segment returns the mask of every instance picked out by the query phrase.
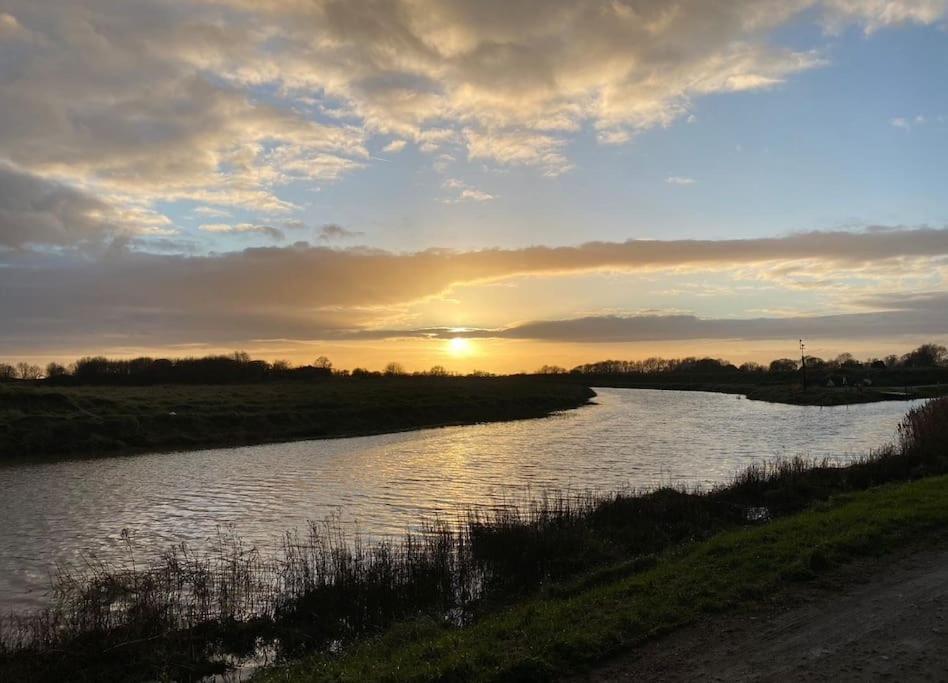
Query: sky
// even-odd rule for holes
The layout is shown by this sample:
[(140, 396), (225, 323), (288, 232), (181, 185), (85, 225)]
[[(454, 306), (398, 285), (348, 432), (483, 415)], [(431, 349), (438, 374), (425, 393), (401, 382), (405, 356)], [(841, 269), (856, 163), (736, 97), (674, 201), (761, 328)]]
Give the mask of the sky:
[(451, 370), (510, 372), (614, 358), (707, 355), (743, 362), (795, 355), (800, 336), (814, 355), (884, 356), (948, 335), (948, 0), (440, 0), (0, 0), (0, 361), (66, 361), (89, 354), (185, 356), (242, 349), (258, 357), (304, 363), (325, 354), (339, 367), (380, 367), (393, 360), (414, 371), (441, 364)]

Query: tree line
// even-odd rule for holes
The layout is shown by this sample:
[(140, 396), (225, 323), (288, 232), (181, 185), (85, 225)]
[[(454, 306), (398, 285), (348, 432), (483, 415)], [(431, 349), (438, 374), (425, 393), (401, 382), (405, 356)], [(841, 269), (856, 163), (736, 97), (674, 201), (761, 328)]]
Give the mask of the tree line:
[[(578, 365), (570, 370), (556, 365), (545, 365), (538, 369), (537, 374), (622, 375), (694, 374), (717, 373), (779, 374), (797, 372), (803, 367), (804, 359), (785, 358), (775, 359), (766, 365), (754, 362), (747, 362), (738, 366), (724, 359), (689, 357), (673, 359), (652, 357), (641, 360), (608, 360)], [(822, 371), (879, 370), (902, 368), (925, 368), (948, 367), (948, 349), (944, 346), (932, 343), (924, 344), (901, 356), (889, 355), (883, 358), (871, 357), (863, 361), (857, 360), (851, 353), (843, 353), (832, 359), (827, 360), (814, 356), (804, 356), (807, 370)]]
[[(458, 376), (438, 364), (425, 371), (408, 372), (400, 363), (390, 362), (381, 371), (358, 367), (351, 370), (336, 369), (327, 357), (321, 355), (308, 365), (294, 366), (284, 360), (269, 362), (252, 358), (245, 352), (238, 351), (228, 355), (213, 355), (172, 359), (144, 357), (128, 359), (111, 359), (101, 356), (83, 357), (68, 366), (53, 362), (44, 368), (25, 362), (10, 364), (0, 362), (0, 381), (45, 381), (52, 384), (86, 384), (241, 383), (285, 379), (313, 379), (333, 377), (419, 376), (436, 377)], [(753, 361), (737, 365), (723, 359), (691, 357), (672, 359), (652, 357), (641, 360), (608, 360), (578, 365), (570, 370), (556, 365), (544, 365), (533, 374), (612, 375), (649, 375), (739, 373), (759, 375), (769, 374), (776, 375), (799, 372), (802, 366), (802, 359), (784, 358), (776, 359), (765, 365)], [(877, 371), (902, 368), (948, 368), (948, 350), (941, 345), (928, 342), (901, 356), (893, 355), (861, 361), (848, 352), (828, 360), (813, 356), (805, 356), (806, 369), (818, 372), (869, 370)], [(475, 370), (466, 376), (484, 377), (492, 374)]]
[[(447, 377), (457, 375), (439, 364), (425, 371), (408, 372), (399, 362), (389, 362), (381, 371), (358, 367), (351, 370), (334, 368), (332, 362), (325, 356), (319, 356), (310, 364), (295, 366), (285, 360), (268, 361), (251, 358), (246, 352), (238, 351), (231, 354), (169, 359), (145, 357), (126, 359), (112, 359), (101, 356), (84, 357), (68, 365), (51, 362), (44, 369), (37, 365), (21, 362), (14, 364), (0, 363), (0, 381), (43, 381), (50, 384), (65, 385), (115, 385), (252, 383), (276, 380), (316, 379), (334, 377), (352, 377), (357, 378), (403, 376)], [(489, 373), (475, 370), (467, 375), (478, 377), (493, 376)]]

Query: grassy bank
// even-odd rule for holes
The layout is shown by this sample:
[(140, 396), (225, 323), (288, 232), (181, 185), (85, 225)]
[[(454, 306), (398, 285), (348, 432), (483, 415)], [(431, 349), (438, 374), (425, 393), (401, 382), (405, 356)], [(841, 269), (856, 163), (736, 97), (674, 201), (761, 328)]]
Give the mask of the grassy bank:
[(645, 641), (707, 615), (771, 600), (790, 584), (810, 579), (859, 557), (881, 555), (912, 543), (944, 541), (948, 519), (948, 477), (942, 476), (904, 484), (879, 487), (858, 493), (836, 496), (824, 504), (764, 526), (722, 533), (711, 539), (662, 554), (652, 567), (643, 571), (640, 564), (619, 565), (570, 585), (552, 586), (541, 595), (484, 618), (467, 629), (450, 628), (429, 618), (400, 624), (379, 637), (356, 648), (342, 657), (315, 656), (289, 667), (269, 670), (258, 678), (263, 681), (343, 681), (544, 680), (565, 672), (580, 670)]
[[(422, 633), (432, 640), (430, 672), (477, 678), (517, 663), (487, 659), (473, 667), (467, 659), (457, 670), (445, 647), (497, 622), (527, 595), (556, 603), (654, 569), (656, 558), (730, 530), (757, 526), (763, 520), (790, 516), (837, 496), (882, 485), (948, 474), (948, 400), (939, 400), (913, 410), (902, 423), (900, 441), (844, 468), (796, 460), (744, 470), (731, 484), (706, 492), (664, 489), (644, 494), (626, 492), (605, 496), (547, 497), (525, 507), (468, 511), (455, 525), (434, 520), (425, 532), (399, 541), (366, 546), (346, 537), (337, 527), (315, 526), (307, 536), (288, 535), (282, 556), (264, 559), (232, 538), (211, 556), (197, 556), (180, 547), (168, 552), (162, 561), (143, 568), (117, 569), (93, 564), (78, 574), (63, 575), (57, 583), (56, 603), (45, 612), (0, 623), (0, 677), (55, 680), (149, 680), (161, 675), (186, 679), (224, 669), (226, 657), (248, 656), (265, 644), (283, 659), (319, 653), (296, 671), (347, 677), (352, 662), (403, 656), (395, 650), (362, 655), (360, 643), (407, 619), (424, 625), (462, 622), (470, 627)], [(426, 653), (412, 645), (414, 635), (403, 641), (406, 652)], [(553, 621), (548, 628), (570, 631), (570, 623)], [(324, 653), (341, 650), (352, 654), (341, 659)]]
[(29, 457), (87, 455), (241, 445), (285, 440), (371, 434), (437, 426), (538, 417), (585, 404), (594, 394), (587, 387), (567, 382), (543, 382), (526, 378), (381, 377), (375, 378), (336, 378), (237, 385), (164, 385), (140, 387), (102, 386), (59, 387), (33, 386), (24, 383), (0, 384), (0, 462)]

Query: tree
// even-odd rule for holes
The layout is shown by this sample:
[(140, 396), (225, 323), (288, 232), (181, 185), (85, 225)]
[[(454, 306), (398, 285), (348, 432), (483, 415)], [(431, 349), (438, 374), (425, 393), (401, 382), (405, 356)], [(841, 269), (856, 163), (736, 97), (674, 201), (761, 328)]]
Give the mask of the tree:
[(772, 361), (769, 366), (769, 370), (771, 373), (786, 372), (792, 372), (797, 370), (798, 364), (796, 360), (787, 358), (777, 359)]
[(404, 367), (400, 363), (396, 362), (389, 362), (384, 369), (384, 374), (391, 376), (402, 375), (406, 374)]
[(448, 375), (447, 370), (443, 366), (439, 365), (435, 365), (429, 370), (427, 374), (431, 376), (443, 377)]
[(290, 363), (285, 360), (274, 360), (271, 366), (271, 369), (274, 374), (284, 374), (288, 372), (290, 368)]
[(536, 374), (566, 374), (567, 370), (562, 367), (554, 365), (543, 365), (538, 369)]
[(839, 368), (850, 369), (860, 368), (863, 364), (855, 359), (851, 353), (841, 353), (835, 358), (835, 363)]
[(323, 370), (332, 370), (332, 363), (328, 357), (322, 355), (314, 360), (313, 365), (316, 368)]
[(757, 373), (765, 371), (765, 368), (761, 364), (754, 362), (745, 362), (738, 367), (739, 371), (746, 373)]
[(26, 362), (18, 362), (16, 368), (18, 377), (22, 380), (34, 380), (39, 379), (42, 375), (42, 371), (39, 366), (30, 364)]
[(46, 367), (46, 378), (58, 378), (68, 375), (68, 370), (61, 364), (54, 362), (50, 362)]
[(0, 381), (7, 381), (12, 380), (16, 378), (16, 369), (11, 365), (3, 363), (0, 363)]
[(924, 344), (902, 357), (902, 363), (907, 367), (934, 367), (945, 363), (948, 358), (948, 349), (941, 345), (931, 343)]

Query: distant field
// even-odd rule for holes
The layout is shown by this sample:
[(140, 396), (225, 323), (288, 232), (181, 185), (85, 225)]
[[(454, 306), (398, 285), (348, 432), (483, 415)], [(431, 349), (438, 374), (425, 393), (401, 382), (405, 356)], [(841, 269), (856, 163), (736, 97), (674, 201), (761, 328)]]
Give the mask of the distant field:
[(521, 378), (445, 378), (387, 377), (238, 385), (164, 385), (141, 387), (90, 386), (74, 387), (44, 387), (15, 384), (0, 385), (0, 461), (30, 457), (92, 455), (248, 444), (284, 440), (382, 433), (424, 427), (537, 417), (585, 404), (595, 393), (586, 387), (568, 382), (559, 383)]

